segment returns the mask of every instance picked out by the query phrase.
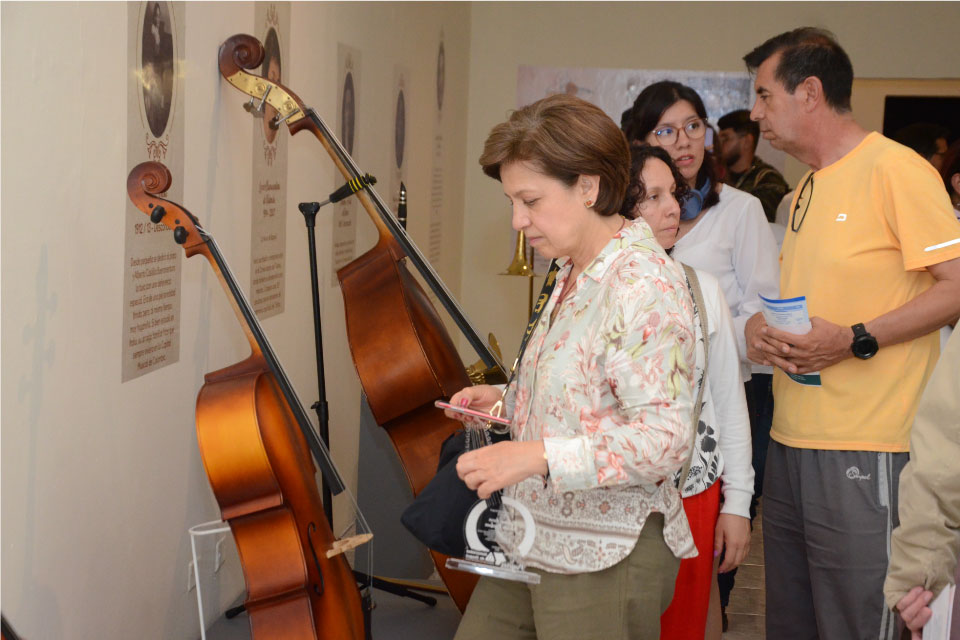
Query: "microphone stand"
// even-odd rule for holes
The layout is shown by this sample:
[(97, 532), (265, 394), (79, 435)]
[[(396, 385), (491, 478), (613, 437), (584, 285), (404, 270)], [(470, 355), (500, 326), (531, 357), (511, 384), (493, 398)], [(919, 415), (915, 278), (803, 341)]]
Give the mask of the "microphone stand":
[[(317, 202), (307, 202), (297, 205), (304, 217), (307, 230), (314, 321), (319, 400), (311, 406), (318, 414), (320, 436), (329, 451), (329, 412), (325, 391), (325, 387), (318, 277), (316, 263), (315, 219), (321, 204)], [(355, 579), (363, 586), (369, 585), (383, 591), (422, 602), (432, 607), (436, 605), (437, 599), (416, 592), (402, 585), (354, 570)], [(332, 529), (333, 522), (332, 513), (332, 499), (329, 487), (321, 476), (324, 511)], [(364, 609), (368, 634), (370, 630), (370, 603), (365, 603)]]
[[(307, 231), (312, 294), (317, 372), (318, 380), (318, 401), (311, 405), (311, 409), (316, 411), (319, 421), (319, 436), (329, 452), (330, 449), (329, 434), (329, 413), (325, 390), (325, 381), (320, 308), (319, 303), (319, 287), (316, 261), (315, 219), (321, 204), (317, 202), (299, 203), (299, 210), (304, 215)], [(323, 510), (328, 523), (333, 532), (332, 491), (321, 473), (321, 489)], [(368, 591), (362, 602), (367, 640), (371, 640), (372, 636), (370, 615), (373, 608)], [(377, 579), (354, 570), (355, 579), (365, 588), (371, 581)], [(225, 618), (232, 619), (247, 609), (242, 604), (225, 611)]]
[[(329, 431), (329, 411), (325, 391), (324, 361), (323, 354), (320, 305), (319, 300), (319, 288), (316, 261), (315, 219), (321, 204), (314, 202), (300, 203), (299, 209), (304, 216), (307, 230), (312, 296), (318, 388), (318, 401), (312, 404), (311, 408), (316, 411), (319, 421), (319, 435), (327, 449), (330, 450)], [(321, 489), (324, 513), (332, 529), (333, 524), (332, 505), (332, 493), (325, 479), (321, 475)]]
[[(325, 390), (325, 382), (318, 280), (315, 232), (316, 215), (320, 207), (332, 201), (329, 199), (323, 203), (315, 202), (299, 203), (298, 208), (304, 217), (307, 230), (315, 337), (315, 343), (318, 385), (318, 401), (311, 406), (317, 413), (319, 421), (319, 436), (329, 451), (329, 413)], [(369, 586), (396, 595), (420, 601), (432, 607), (437, 603), (437, 599), (414, 591), (418, 586), (407, 586), (371, 575), (374, 567), (369, 567), (371, 573), (367, 574), (354, 570), (354, 577), (363, 588)], [(321, 489), (324, 513), (333, 532), (332, 501), (332, 493), (321, 473)], [(363, 599), (364, 622), (366, 631), (367, 640), (372, 639), (371, 612), (374, 607), (368, 590)], [(245, 610), (245, 606), (241, 604), (226, 611), (224, 616), (228, 619), (234, 618)], [(406, 190), (402, 187), (401, 196), (404, 215), (406, 210)], [(424, 590), (432, 591), (432, 588), (424, 586)]]

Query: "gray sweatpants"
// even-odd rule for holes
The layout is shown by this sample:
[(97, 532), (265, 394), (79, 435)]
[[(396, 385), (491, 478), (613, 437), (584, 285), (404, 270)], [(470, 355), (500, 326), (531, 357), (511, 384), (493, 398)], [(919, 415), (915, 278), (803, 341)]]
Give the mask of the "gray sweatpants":
[(888, 564), (891, 531), (898, 525), (897, 494), (900, 473), (909, 459), (908, 453), (798, 449), (771, 440), (766, 464), (762, 513), (766, 585), (766, 637), (773, 640), (894, 640), (896, 634), (895, 615), (885, 607), (882, 588)]

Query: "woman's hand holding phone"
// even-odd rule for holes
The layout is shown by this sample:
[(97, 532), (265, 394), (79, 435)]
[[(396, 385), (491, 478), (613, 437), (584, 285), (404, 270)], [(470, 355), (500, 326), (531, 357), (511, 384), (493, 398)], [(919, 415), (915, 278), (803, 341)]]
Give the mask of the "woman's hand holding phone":
[[(449, 404), (488, 414), (494, 406), (500, 399), (502, 392), (499, 388), (489, 385), (468, 386), (456, 393), (451, 398)], [(447, 417), (471, 424), (477, 422), (475, 418), (446, 408), (445, 413)]]

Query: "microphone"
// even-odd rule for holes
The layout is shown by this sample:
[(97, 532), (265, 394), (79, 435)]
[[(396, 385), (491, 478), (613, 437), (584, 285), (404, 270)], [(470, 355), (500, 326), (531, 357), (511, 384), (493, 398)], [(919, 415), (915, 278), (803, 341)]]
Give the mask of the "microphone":
[(320, 203), (321, 207), (331, 203), (335, 203), (340, 201), (369, 186), (376, 184), (377, 179), (369, 173), (352, 179), (329, 195), (328, 199)]
[(406, 200), (407, 192), (404, 183), (401, 181), (399, 193), (399, 201), (397, 211), (397, 219), (404, 230), (407, 226), (407, 198)]

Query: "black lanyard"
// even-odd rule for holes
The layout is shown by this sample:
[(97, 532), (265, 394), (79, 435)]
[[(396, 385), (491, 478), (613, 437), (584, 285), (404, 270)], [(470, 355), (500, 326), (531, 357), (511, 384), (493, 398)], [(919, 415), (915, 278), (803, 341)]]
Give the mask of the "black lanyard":
[[(555, 287), (557, 274), (561, 268), (555, 259), (550, 266), (521, 342), (518, 354), (510, 370), (510, 375), (500, 398), (491, 410), (494, 415), (500, 415), (507, 392), (516, 375), (517, 369), (528, 342), (542, 315), (551, 294)], [(488, 428), (483, 430), (467, 429), (467, 442), (466, 449), (468, 450), (491, 444), (490, 432), (500, 435), (507, 433), (509, 428), (494, 427), (492, 423), (488, 423)]]
[(551, 263), (542, 288), (522, 339), (517, 357), (511, 369), (510, 376), (507, 387), (513, 379), (518, 365), (527, 345), (528, 341), (537, 325), (541, 317), (547, 303), (556, 285), (556, 277), (560, 267), (555, 259)]

